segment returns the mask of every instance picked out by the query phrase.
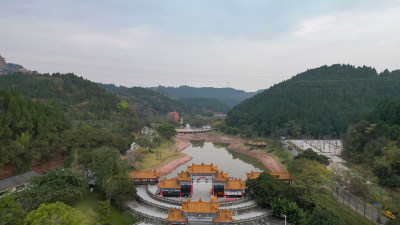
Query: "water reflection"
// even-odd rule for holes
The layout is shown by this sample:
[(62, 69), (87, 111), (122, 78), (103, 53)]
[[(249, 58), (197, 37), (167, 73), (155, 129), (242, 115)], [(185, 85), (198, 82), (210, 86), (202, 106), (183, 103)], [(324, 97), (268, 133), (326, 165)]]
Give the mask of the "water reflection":
[(202, 141), (192, 141), (190, 146), (181, 152), (189, 155), (193, 157), (193, 159), (187, 163), (176, 168), (171, 174), (167, 175), (168, 179), (177, 176), (177, 173), (183, 170), (187, 170), (187, 165), (191, 165), (192, 163), (199, 164), (203, 162), (207, 164), (213, 163), (218, 166), (218, 169), (229, 173), (229, 176), (244, 179), (246, 179), (246, 172), (255, 171), (263, 171), (266, 169), (258, 161), (246, 155), (241, 154), (233, 151), (227, 150), (227, 144), (214, 143)]

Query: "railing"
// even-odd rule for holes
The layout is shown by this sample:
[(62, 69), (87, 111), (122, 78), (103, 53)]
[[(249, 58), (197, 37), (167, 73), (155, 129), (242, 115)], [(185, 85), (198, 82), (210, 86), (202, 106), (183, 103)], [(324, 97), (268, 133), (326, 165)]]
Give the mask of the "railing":
[(267, 221), (271, 220), (271, 218), (269, 214), (264, 214), (262, 215), (246, 219), (236, 220), (231, 223), (232, 224), (239, 224), (243, 225), (254, 224), (266, 224)]
[(135, 210), (131, 208), (129, 208), (129, 210), (134, 216), (136, 218), (139, 220), (143, 221), (141, 222), (149, 223), (157, 225), (169, 225), (170, 223), (164, 219), (162, 218), (152, 216)]

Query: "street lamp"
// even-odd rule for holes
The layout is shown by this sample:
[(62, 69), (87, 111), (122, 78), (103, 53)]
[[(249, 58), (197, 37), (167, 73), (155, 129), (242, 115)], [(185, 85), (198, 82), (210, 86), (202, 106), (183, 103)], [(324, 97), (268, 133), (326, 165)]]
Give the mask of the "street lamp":
[(285, 225), (286, 225), (286, 215), (282, 214), (280, 215), (283, 216), (285, 220)]

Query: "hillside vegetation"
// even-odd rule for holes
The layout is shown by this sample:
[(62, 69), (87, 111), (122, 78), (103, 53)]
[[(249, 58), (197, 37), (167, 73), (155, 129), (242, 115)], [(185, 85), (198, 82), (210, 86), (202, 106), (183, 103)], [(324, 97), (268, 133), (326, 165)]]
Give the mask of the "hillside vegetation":
[(179, 101), (185, 104), (193, 107), (199, 109), (212, 111), (213, 112), (226, 113), (229, 111), (230, 107), (222, 101), (215, 98), (196, 97), (192, 97), (188, 98), (181, 97), (180, 99), (179, 97)]
[(379, 105), (371, 112), (364, 116), (361, 121), (355, 124), (351, 125), (344, 136), (344, 149), (343, 153), (345, 157), (353, 163), (364, 164), (367, 168), (371, 168), (378, 179), (380, 185), (392, 187), (400, 187), (400, 100), (392, 100), (388, 99), (379, 103)]
[(40, 100), (46, 103), (53, 103), (66, 113), (67, 117), (73, 121), (72, 125), (75, 127), (82, 123), (97, 128), (104, 128), (116, 133), (121, 134), (127, 138), (129, 137), (132, 131), (138, 130), (143, 126), (143, 122), (138, 118), (129, 105), (116, 95), (108, 92), (103, 88), (100, 87), (95, 83), (73, 74), (62, 74), (56, 73), (51, 75), (47, 74), (36, 74), (32, 75), (20, 73), (13, 73), (0, 76), (0, 88), (7, 89), (13, 88), (25, 97)]
[(118, 87), (112, 84), (99, 84), (103, 87), (109, 92), (114, 93), (118, 95), (132, 106), (137, 114), (142, 117), (160, 116), (167, 115), (169, 112), (176, 111), (180, 113), (190, 113), (194, 110), (189, 106), (178, 101), (170, 98), (152, 90), (144, 88), (138, 87), (133, 87), (129, 88), (121, 86)]
[(400, 71), (385, 71), (379, 74), (372, 67), (356, 67), (349, 65), (337, 65), (324, 66), (301, 73), (288, 80), (275, 85), (274, 86), (234, 107), (228, 114), (226, 122), (228, 126), (239, 127), (243, 130), (250, 130), (260, 135), (271, 134), (296, 136), (303, 135), (318, 137), (330, 136), (335, 137), (346, 130), (347, 125), (357, 118), (373, 109), (379, 101), (388, 97), (400, 97)]
[(230, 107), (232, 107), (238, 104), (244, 100), (253, 96), (257, 93), (253, 92), (246, 92), (241, 90), (237, 90), (232, 88), (220, 88), (206, 87), (198, 88), (186, 86), (181, 86), (176, 88), (174, 87), (170, 87), (159, 86), (151, 89), (159, 92), (171, 97), (176, 98), (193, 98), (197, 97), (208, 98), (215, 98), (223, 102)]

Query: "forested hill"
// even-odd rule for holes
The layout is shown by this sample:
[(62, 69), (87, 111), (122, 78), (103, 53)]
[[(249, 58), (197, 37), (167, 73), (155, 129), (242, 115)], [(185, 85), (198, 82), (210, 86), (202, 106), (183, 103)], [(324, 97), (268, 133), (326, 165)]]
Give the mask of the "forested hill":
[(193, 113), (193, 108), (176, 100), (170, 98), (164, 95), (149, 89), (138, 87), (133, 87), (129, 88), (121, 86), (118, 87), (112, 84), (98, 84), (103, 87), (110, 92), (119, 95), (122, 99), (126, 100), (129, 104), (133, 106), (135, 110), (141, 117), (158, 116), (167, 115), (169, 112), (176, 111), (180, 113)]
[(116, 95), (108, 92), (103, 88), (99, 87), (98, 84), (72, 74), (35, 74), (33, 75), (21, 73), (12, 73), (0, 76), (0, 87), (7, 90), (13, 88), (25, 97), (40, 100), (47, 103), (56, 103), (74, 123), (75, 125), (82, 123), (99, 128), (104, 128), (114, 132), (122, 134), (126, 136), (132, 132), (138, 130), (143, 126), (143, 122), (137, 117), (130, 106)]
[(261, 134), (269, 134), (273, 132), (279, 135), (289, 135), (296, 136), (300, 134), (311, 135), (315, 137), (330, 136), (337, 136), (345, 130), (347, 125), (363, 114), (373, 109), (379, 101), (388, 97), (400, 98), (400, 70), (390, 72), (386, 70), (379, 74), (372, 67), (356, 67), (349, 65), (342, 65), (337, 64), (330, 66), (324, 66), (301, 73), (288, 80), (275, 85), (274, 86), (234, 107), (228, 114), (227, 125), (257, 131)]
[(378, 179), (380, 185), (394, 187), (400, 187), (400, 99), (395, 100), (387, 99), (378, 104), (378, 106), (371, 112), (361, 118), (360, 122), (357, 123), (350, 126), (344, 136), (344, 149), (343, 154), (347, 159), (353, 163), (364, 164), (366, 168), (371, 169)]
[(186, 86), (181, 86), (176, 88), (174, 87), (170, 87), (159, 86), (150, 89), (152, 89), (159, 92), (171, 97), (179, 99), (180, 98), (192, 98), (196, 97), (211, 98), (215, 98), (225, 103), (230, 107), (232, 107), (238, 104), (244, 100), (253, 96), (257, 93), (255, 92), (246, 92), (241, 90), (237, 90), (232, 88), (218, 88), (206, 87), (198, 88)]
[(188, 98), (182, 97), (178, 99), (180, 100), (179, 101), (183, 103), (196, 108), (210, 111), (215, 112), (223, 113), (227, 113), (231, 107), (230, 107), (226, 104), (220, 100), (215, 98), (197, 97), (190, 97)]

